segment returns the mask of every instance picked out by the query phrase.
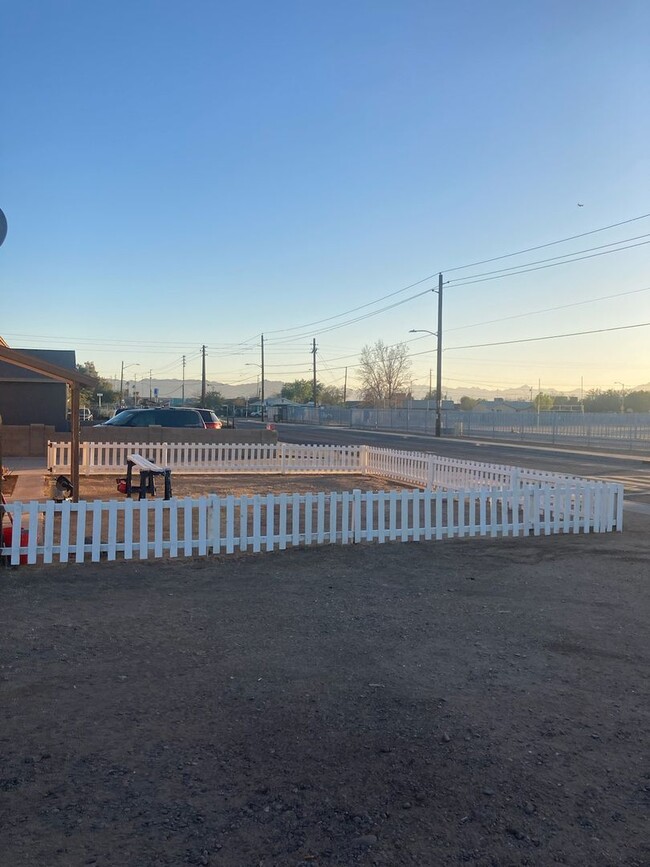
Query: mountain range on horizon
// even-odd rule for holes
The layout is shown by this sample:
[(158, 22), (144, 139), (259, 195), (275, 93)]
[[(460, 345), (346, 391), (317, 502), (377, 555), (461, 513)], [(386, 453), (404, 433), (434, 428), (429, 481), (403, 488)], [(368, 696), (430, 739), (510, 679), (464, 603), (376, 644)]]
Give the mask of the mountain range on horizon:
[[(479, 399), (491, 400), (497, 398), (508, 400), (524, 400), (536, 395), (538, 388), (523, 384), (518, 388), (492, 389), (473, 386), (444, 388), (443, 397), (457, 401), (464, 396)], [(178, 379), (158, 379), (152, 378), (151, 382), (147, 379), (138, 382), (138, 392), (141, 397), (148, 397), (150, 388), (153, 395), (158, 388), (158, 397), (164, 399), (181, 396), (183, 383)], [(212, 380), (208, 380), (207, 391), (219, 391), (227, 401), (239, 397), (254, 399), (259, 396), (257, 383), (250, 383), (234, 385)], [(185, 398), (195, 398), (201, 395), (201, 380), (197, 379), (185, 380)], [(265, 397), (277, 396), (285, 383), (279, 380), (265, 380)], [(545, 393), (553, 395), (580, 396), (580, 388), (565, 392), (554, 389), (541, 389)], [(416, 386), (413, 390), (413, 397), (420, 400), (426, 396), (428, 389), (424, 386)], [(650, 382), (630, 388), (626, 388), (626, 393), (633, 391), (650, 390)], [(358, 390), (348, 388), (348, 399), (358, 399)], [(119, 380), (109, 379), (115, 389), (119, 391)]]

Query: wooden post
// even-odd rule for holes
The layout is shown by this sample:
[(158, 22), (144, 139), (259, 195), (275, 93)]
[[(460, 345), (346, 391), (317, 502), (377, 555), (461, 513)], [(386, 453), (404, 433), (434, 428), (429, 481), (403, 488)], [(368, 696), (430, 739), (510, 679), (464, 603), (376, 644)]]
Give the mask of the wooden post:
[(79, 502), (79, 460), (80, 438), (80, 420), (79, 416), (80, 402), (80, 385), (73, 383), (71, 386), (72, 393), (71, 398), (71, 481), (73, 488), (73, 502)]
[[(2, 418), (0, 415), (0, 535), (4, 516), (4, 500), (2, 494), (2, 479), (3, 465), (2, 442)], [(2, 545), (2, 541), (0, 539), (0, 545)]]

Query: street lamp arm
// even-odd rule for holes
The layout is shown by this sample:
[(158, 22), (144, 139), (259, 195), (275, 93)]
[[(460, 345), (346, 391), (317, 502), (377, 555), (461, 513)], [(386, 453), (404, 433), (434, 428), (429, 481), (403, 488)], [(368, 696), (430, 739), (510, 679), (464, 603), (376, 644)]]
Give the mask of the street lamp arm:
[(124, 371), (130, 367), (135, 366), (140, 366), (140, 363), (132, 363), (125, 365), (123, 361), (121, 363), (120, 388), (120, 405), (123, 400), (123, 389), (124, 375)]
[(437, 323), (438, 327), (436, 332), (426, 329), (410, 329), (410, 333), (426, 333), (437, 338), (436, 350), (437, 358), (436, 383), (436, 420), (435, 435), (439, 438), (442, 434), (442, 420), (441, 415), (442, 393), (442, 316), (443, 294), (443, 277), (441, 272), (438, 276), (438, 288)]
[(436, 337), (438, 336), (437, 333), (427, 329), (411, 329), (410, 328), (409, 333), (426, 333)]

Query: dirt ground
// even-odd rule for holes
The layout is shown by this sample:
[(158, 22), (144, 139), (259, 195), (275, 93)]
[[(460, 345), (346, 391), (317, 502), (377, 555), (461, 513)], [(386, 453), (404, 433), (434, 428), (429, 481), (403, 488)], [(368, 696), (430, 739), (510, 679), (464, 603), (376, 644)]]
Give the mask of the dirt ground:
[(650, 804), (648, 654), (650, 518), (627, 514), (624, 534), (312, 548), (267, 554), (156, 562), (128, 562), (26, 568), (0, 571), (2, 698), (0, 705), (0, 845), (6, 865), (141, 867), (193, 864), (225, 867), (359, 865), (645, 865), (650, 863), (647, 820)]
[[(395, 483), (382, 478), (365, 475), (341, 474), (297, 474), (293, 475), (261, 474), (191, 474), (183, 475), (173, 473), (172, 478), (172, 490), (175, 497), (197, 497), (209, 494), (242, 496), (263, 495), (270, 493), (299, 493), (325, 491), (351, 491), (357, 489), (364, 491), (399, 490), (410, 486), (404, 483)], [(80, 478), (80, 498), (86, 500), (126, 499), (125, 495), (117, 493), (117, 481), (119, 474), (86, 476)], [(45, 496), (51, 497), (55, 478), (48, 474), (44, 479)], [(160, 498), (163, 494), (163, 480), (155, 478), (156, 492)], [(139, 477), (136, 473), (133, 480), (139, 485)], [(133, 499), (137, 499), (137, 493), (133, 493)]]

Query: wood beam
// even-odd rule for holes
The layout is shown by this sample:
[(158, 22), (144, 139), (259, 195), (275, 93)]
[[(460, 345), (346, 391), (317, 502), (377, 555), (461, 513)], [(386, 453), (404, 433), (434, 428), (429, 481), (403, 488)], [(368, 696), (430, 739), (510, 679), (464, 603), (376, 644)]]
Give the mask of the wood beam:
[(80, 386), (93, 388), (96, 384), (96, 380), (86, 375), (74, 370), (55, 365), (24, 353), (0, 346), (0, 360), (5, 361), (11, 364), (71, 385), (75, 383)]

